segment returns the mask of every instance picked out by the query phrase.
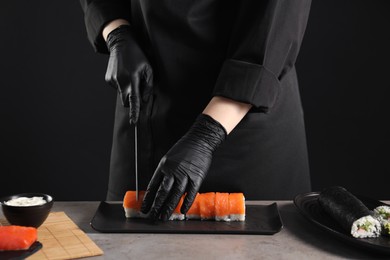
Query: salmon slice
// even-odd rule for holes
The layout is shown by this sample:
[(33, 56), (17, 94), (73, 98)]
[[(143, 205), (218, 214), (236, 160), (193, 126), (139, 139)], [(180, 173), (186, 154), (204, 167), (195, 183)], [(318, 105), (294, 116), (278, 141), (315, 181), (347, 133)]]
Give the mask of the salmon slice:
[(174, 211), (171, 215), (169, 219), (170, 220), (183, 220), (185, 219), (185, 215), (181, 213), (181, 211), (180, 210), (184, 200), (184, 196), (182, 196), (179, 201), (177, 206), (176, 207)]
[(229, 221), (230, 208), (229, 203), (229, 193), (222, 193), (216, 192), (215, 197), (215, 220), (218, 221)]
[(209, 192), (207, 193), (199, 194), (199, 198), (200, 214), (202, 220), (207, 220), (214, 219), (215, 217), (215, 193), (213, 192)]
[(17, 250), (25, 250), (29, 249), (32, 244), (37, 240), (37, 229), (32, 227), (12, 226), (0, 226), (0, 251)]
[(231, 193), (230, 192), (229, 197), (230, 214), (229, 216), (231, 221), (244, 221), (245, 219), (245, 198), (243, 193)]
[(188, 219), (200, 219), (200, 212), (199, 197), (199, 193), (197, 193), (193, 203), (188, 211), (187, 210), (186, 217)]
[(125, 211), (125, 214), (126, 218), (143, 218), (147, 217), (147, 214), (144, 214), (140, 211), (145, 193), (145, 191), (139, 191), (139, 193), (138, 202), (136, 199), (136, 191), (127, 191), (124, 198), (123, 202), (123, 206)]

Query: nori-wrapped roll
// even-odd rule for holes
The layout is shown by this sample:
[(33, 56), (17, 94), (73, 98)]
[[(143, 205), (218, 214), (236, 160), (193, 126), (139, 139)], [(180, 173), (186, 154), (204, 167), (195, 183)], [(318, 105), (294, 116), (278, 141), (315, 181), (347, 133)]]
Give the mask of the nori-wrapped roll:
[(390, 221), (390, 206), (387, 206), (383, 205), (375, 208), (374, 211), (376, 214), (381, 220)]
[(382, 234), (386, 236), (390, 236), (390, 206), (386, 206), (382, 205), (383, 206), (378, 206), (378, 207), (374, 209), (374, 211), (382, 226)]
[(390, 222), (388, 221), (383, 220), (381, 221), (382, 227), (382, 234), (386, 236), (390, 236)]
[(374, 218), (372, 212), (358, 199), (352, 194), (342, 187), (335, 186), (324, 189), (320, 194), (318, 198), (318, 202), (327, 214), (328, 214), (346, 230), (351, 233), (352, 236), (360, 238), (369, 237), (379, 237), (381, 230), (381, 226), (378, 220)]

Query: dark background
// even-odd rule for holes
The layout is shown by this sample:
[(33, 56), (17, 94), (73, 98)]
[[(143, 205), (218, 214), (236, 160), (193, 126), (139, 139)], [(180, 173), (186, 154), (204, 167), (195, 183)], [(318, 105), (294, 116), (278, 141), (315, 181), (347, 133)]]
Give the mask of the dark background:
[[(107, 56), (95, 54), (87, 41), (82, 12), (78, 1), (59, 1), (39, 0), (33, 1), (3, 1), (0, 6), (1, 57), (0, 62), (1, 83), (0, 104), (0, 196), (23, 192), (36, 191), (50, 193), (58, 200), (103, 200), (105, 196), (108, 174), (114, 112), (115, 92), (104, 83)], [(313, 190), (317, 190), (330, 185), (342, 185), (354, 192), (382, 199), (390, 199), (389, 185), (390, 181), (389, 153), (390, 141), (389, 107), (390, 89), (389, 79), (390, 41), (389, 31), (390, 23), (389, 9), (390, 1), (334, 0), (321, 1), (313, 0), (312, 9), (305, 37), (297, 64), (305, 116)]]

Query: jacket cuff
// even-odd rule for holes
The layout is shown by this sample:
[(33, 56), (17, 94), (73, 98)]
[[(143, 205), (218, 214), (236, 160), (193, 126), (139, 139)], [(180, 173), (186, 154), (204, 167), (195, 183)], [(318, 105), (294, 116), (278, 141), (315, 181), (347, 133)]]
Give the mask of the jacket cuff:
[(277, 77), (269, 70), (262, 65), (230, 59), (224, 62), (213, 92), (213, 96), (220, 96), (232, 99), (240, 102), (252, 104), (256, 108), (266, 111), (273, 107), (274, 104), (279, 93), (280, 83)]
[(108, 3), (103, 1), (94, 1), (89, 4), (85, 13), (85, 21), (88, 38), (94, 48), (95, 52), (105, 53), (109, 53), (105, 42), (102, 35), (102, 32), (106, 24), (116, 19), (124, 19), (130, 22), (130, 16), (129, 9), (124, 7), (120, 5), (116, 5), (114, 1)]

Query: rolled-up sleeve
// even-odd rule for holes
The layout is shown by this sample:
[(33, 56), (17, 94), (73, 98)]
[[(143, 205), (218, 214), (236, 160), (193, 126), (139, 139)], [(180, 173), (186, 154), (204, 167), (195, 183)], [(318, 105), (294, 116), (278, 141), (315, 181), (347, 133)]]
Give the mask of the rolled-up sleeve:
[(223, 96), (238, 101), (251, 104), (256, 108), (261, 108), (263, 112), (271, 109), (274, 104), (280, 88), (280, 81), (287, 72), (294, 66), (305, 31), (310, 9), (311, 0), (247, 0), (239, 2), (238, 12), (231, 36), (226, 59), (222, 67), (213, 92), (213, 96)]
[(102, 36), (102, 31), (105, 25), (111, 21), (117, 19), (124, 19), (130, 22), (130, 13), (131, 15), (130, 6), (130, 0), (80, 0), (81, 5), (84, 12), (84, 19), (86, 27), (88, 38), (93, 47), (96, 52), (104, 53), (108, 53), (107, 47), (104, 40)]

